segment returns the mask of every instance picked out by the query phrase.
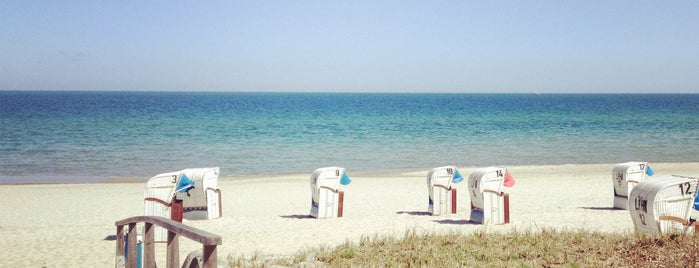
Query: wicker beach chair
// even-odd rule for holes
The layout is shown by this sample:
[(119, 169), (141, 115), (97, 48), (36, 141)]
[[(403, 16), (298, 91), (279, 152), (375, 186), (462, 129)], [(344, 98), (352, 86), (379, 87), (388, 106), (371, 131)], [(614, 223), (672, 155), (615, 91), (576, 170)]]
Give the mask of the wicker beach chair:
[(458, 170), (455, 166), (444, 166), (431, 169), (428, 173), (427, 178), (427, 185), (429, 198), (428, 201), (428, 212), (434, 216), (457, 213), (457, 190), (453, 187), (453, 183), (461, 182), (463, 178)]
[(699, 180), (696, 178), (685, 177), (672, 175), (644, 181), (640, 182), (631, 192), (629, 196), (630, 203), (629, 210), (632, 219), (636, 230), (649, 233), (659, 233), (657, 234), (669, 233), (686, 232), (694, 225), (694, 221), (690, 218), (693, 208), (693, 202), (697, 194), (697, 188), (699, 184)]
[(487, 167), (485, 168), (479, 168), (473, 171), (469, 178), (469, 190), (471, 201), (471, 210), (470, 221), (482, 224), (502, 224), (509, 223), (509, 195), (503, 192), (503, 188), (507, 172), (507, 168), (495, 167)]
[(628, 162), (624, 163), (618, 164), (613, 168), (612, 177), (614, 188), (613, 208), (628, 209), (629, 205), (629, 201), (628, 197), (633, 188), (640, 182), (644, 180), (648, 176), (652, 176), (653, 172), (647, 162)]
[(316, 218), (328, 218), (343, 217), (343, 210), (344, 192), (339, 189), (340, 185), (348, 185), (351, 181), (344, 168), (338, 167), (327, 167), (317, 169), (311, 174), (310, 183), (310, 187), (312, 195), (310, 215)]

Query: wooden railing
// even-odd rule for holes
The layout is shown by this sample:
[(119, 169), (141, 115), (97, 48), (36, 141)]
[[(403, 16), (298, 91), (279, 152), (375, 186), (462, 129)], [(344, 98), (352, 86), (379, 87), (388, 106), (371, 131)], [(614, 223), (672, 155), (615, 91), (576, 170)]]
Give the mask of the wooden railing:
[[(155, 257), (154, 234), (154, 225), (164, 228), (168, 230), (167, 247), (166, 267), (171, 268), (179, 267), (179, 236), (183, 236), (197, 242), (201, 243), (203, 247), (202, 263), (205, 268), (217, 267), (217, 245), (221, 245), (222, 241), (220, 236), (182, 224), (167, 218), (155, 216), (137, 216), (117, 221), (115, 224), (117, 228), (116, 232), (116, 267), (136, 267), (137, 263), (137, 223), (144, 223), (143, 244), (143, 267), (156, 267)], [(126, 233), (131, 234), (126, 238)], [(129, 252), (124, 252), (127, 247)], [(129, 256), (127, 260), (125, 256)]]

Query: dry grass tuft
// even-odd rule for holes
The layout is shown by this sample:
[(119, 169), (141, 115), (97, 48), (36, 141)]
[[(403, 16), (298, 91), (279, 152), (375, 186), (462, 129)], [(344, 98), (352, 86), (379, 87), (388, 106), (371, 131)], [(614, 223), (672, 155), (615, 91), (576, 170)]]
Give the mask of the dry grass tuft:
[(231, 259), (231, 267), (400, 267), (691, 267), (696, 266), (699, 259), (699, 236), (691, 235), (677, 235), (653, 236), (642, 234), (615, 234), (578, 231), (567, 232), (551, 230), (545, 230), (538, 232), (523, 232), (515, 231), (503, 234), (481, 232), (473, 234), (419, 235), (414, 231), (409, 231), (401, 238), (387, 237), (363, 238), (357, 243), (346, 243), (332, 249), (318, 249), (314, 251), (298, 253), (296, 256), (267, 259), (263, 262), (247, 260)]

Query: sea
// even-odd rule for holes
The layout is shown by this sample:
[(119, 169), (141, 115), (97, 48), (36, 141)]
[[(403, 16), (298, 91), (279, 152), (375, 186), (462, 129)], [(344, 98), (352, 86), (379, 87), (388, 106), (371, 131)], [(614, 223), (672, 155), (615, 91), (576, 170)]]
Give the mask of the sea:
[(353, 172), (378, 173), (427, 170), (439, 166), (541, 165), (611, 163), (632, 161), (665, 162), (699, 162), (699, 94), (478, 94), (398, 93), (298, 93), (45, 91), (0, 91), (0, 183), (99, 183), (121, 178), (147, 179), (157, 174), (197, 167), (220, 167), (222, 176), (242, 176), (263, 179), (273, 174), (310, 173), (317, 168), (327, 166), (346, 167), (351, 177)]

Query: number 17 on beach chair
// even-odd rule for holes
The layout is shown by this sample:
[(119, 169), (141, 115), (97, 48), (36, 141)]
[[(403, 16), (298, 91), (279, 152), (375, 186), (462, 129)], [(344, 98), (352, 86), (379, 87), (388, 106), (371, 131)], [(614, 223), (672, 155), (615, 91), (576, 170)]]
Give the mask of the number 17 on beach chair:
[(613, 168), (612, 176), (614, 187), (614, 194), (613, 207), (620, 209), (628, 209), (629, 205), (629, 201), (628, 197), (633, 188), (640, 182), (644, 180), (648, 176), (653, 176), (653, 171), (647, 162), (627, 162), (625, 163), (618, 164)]

